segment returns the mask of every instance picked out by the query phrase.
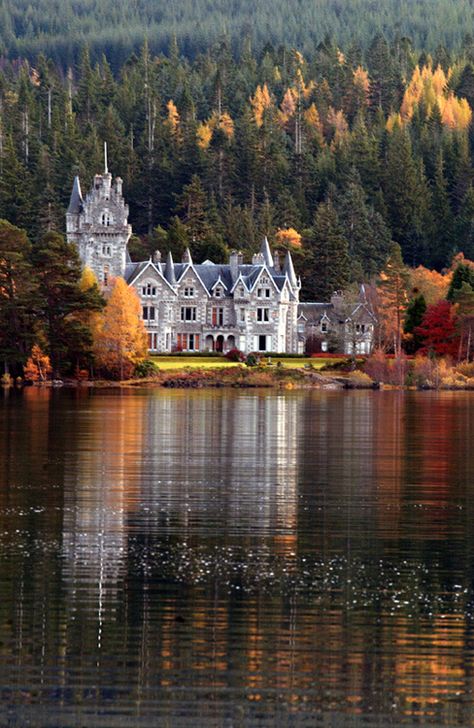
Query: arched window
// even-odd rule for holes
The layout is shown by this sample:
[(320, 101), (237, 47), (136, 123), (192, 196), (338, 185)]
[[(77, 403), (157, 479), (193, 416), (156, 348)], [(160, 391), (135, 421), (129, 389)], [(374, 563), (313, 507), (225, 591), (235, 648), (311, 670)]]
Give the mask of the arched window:
[(107, 212), (103, 212), (101, 216), (101, 224), (104, 226), (110, 226), (111, 224), (111, 217), (109, 213)]

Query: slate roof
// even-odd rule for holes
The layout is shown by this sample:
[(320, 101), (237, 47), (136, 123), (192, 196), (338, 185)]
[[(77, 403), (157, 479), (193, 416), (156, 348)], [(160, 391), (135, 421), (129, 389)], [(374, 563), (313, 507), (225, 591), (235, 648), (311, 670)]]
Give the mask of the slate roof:
[(83, 199), (81, 190), (80, 181), (78, 176), (74, 177), (74, 181), (67, 213), (74, 214), (80, 213), (83, 207)]
[[(237, 276), (232, 274), (232, 268), (230, 264), (216, 264), (209, 260), (199, 264), (193, 264), (189, 251), (185, 254), (188, 262), (174, 263), (170, 254), (168, 254), (167, 261), (153, 264), (166, 280), (172, 284), (179, 282), (190, 265), (199, 277), (207, 291), (211, 293), (219, 280), (225, 286), (226, 293), (230, 293), (237, 280), (241, 278), (249, 290), (254, 286), (265, 265), (267, 271), (280, 292), (283, 288), (288, 276), (292, 285), (296, 286), (297, 282), (292, 263), (291, 256), (287, 255), (283, 271), (275, 268), (267, 240), (265, 238), (261, 248), (261, 262), (253, 264), (238, 264), (237, 269)], [(125, 273), (125, 278), (129, 283), (134, 279), (149, 265), (149, 260), (138, 263), (127, 262)], [(170, 277), (170, 268), (173, 273)]]

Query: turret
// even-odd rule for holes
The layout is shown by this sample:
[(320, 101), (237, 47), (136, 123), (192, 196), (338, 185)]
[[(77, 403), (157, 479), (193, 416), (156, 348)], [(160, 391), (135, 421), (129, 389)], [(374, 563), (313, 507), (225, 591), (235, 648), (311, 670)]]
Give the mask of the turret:
[(68, 242), (76, 244), (82, 263), (93, 270), (101, 284), (107, 285), (111, 278), (124, 275), (127, 258), (127, 244), (131, 234), (131, 227), (128, 223), (128, 208), (122, 196), (122, 180), (118, 177), (114, 182), (107, 166), (106, 154), (104, 174), (95, 174), (92, 187), (83, 199), (79, 177), (74, 179), (69, 206), (66, 217)]

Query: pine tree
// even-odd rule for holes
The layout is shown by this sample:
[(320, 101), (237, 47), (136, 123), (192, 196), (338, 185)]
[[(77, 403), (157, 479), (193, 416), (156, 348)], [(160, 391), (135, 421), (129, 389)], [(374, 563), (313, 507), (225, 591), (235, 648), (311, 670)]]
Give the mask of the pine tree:
[(407, 267), (403, 263), (401, 251), (399, 244), (393, 244), (389, 258), (380, 276), (377, 287), (378, 297), (378, 315), (382, 340), (379, 343), (389, 350), (393, 351), (398, 358), (401, 354), (401, 347), (403, 323), (408, 300), (407, 292), (409, 284), (409, 276)]
[(59, 376), (61, 372), (70, 372), (81, 363), (81, 358), (87, 355), (91, 342), (91, 333), (88, 327), (77, 314), (82, 312), (99, 311), (104, 303), (96, 288), (81, 290), (81, 266), (76, 247), (66, 242), (60, 234), (51, 231), (42, 237), (33, 251), (33, 265), (39, 281), (38, 304), (54, 375)]
[(37, 284), (29, 258), (31, 251), (31, 245), (24, 231), (4, 220), (0, 220), (0, 361), (4, 371), (21, 375), (21, 366), (25, 363), (35, 338)]

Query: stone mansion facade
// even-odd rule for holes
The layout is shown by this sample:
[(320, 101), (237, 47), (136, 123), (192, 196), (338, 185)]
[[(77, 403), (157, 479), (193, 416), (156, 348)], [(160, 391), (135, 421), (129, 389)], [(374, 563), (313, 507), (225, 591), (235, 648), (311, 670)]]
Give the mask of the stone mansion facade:
[[(314, 336), (315, 326), (322, 337), (322, 349), (328, 348), (323, 339), (332, 332), (329, 327), (344, 328), (348, 325), (334, 316), (334, 304), (303, 304), (298, 301), (302, 281), (296, 276), (290, 252), (283, 261), (272, 253), (266, 238), (250, 263), (244, 261), (241, 252), (231, 252), (228, 264), (216, 264), (208, 260), (195, 265), (188, 249), (180, 262), (174, 262), (170, 252), (163, 261), (158, 250), (150, 260), (132, 263), (126, 246), (133, 231), (128, 223), (128, 208), (122, 195), (122, 180), (118, 177), (113, 180), (106, 166), (105, 173), (95, 175), (91, 190), (83, 198), (79, 178), (75, 178), (66, 217), (67, 240), (77, 246), (82, 263), (93, 271), (102, 287), (106, 288), (115, 277), (122, 276), (136, 291), (141, 301), (142, 315), (147, 331), (150, 352), (197, 351), (227, 351), (235, 347), (245, 352), (303, 353), (307, 336)], [(359, 325), (373, 327), (373, 319), (358, 305)], [(342, 347), (349, 350), (351, 345), (343, 342)], [(371, 343), (364, 343), (364, 348), (371, 348)]]

